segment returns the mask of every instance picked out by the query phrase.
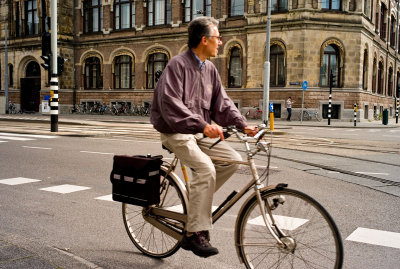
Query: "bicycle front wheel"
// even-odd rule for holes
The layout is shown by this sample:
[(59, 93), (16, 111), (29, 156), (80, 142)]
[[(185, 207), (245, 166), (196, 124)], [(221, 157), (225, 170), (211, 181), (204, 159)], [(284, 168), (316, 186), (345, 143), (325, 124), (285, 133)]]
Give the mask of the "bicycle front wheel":
[(343, 261), (343, 249), (341, 237), (337, 227), (330, 215), (316, 200), (301, 192), (289, 189), (282, 189), (280, 190), (271, 190), (262, 192), (262, 201), (271, 208), (272, 216), (277, 228), (283, 233), (278, 236), (285, 245), (280, 245), (267, 230), (260, 212), (260, 208), (256, 196), (246, 204), (240, 216), (236, 232), (239, 253), (242, 260), (248, 268), (333, 268), (337, 269), (341, 268)]
[[(180, 247), (180, 241), (146, 221), (145, 216), (149, 216), (149, 211), (150, 207), (144, 207), (123, 203), (122, 208), (123, 219), (127, 233), (135, 246), (143, 253), (148, 256), (158, 258), (165, 258), (175, 253)], [(165, 177), (165, 172), (161, 170), (160, 177), (161, 182), (160, 197), (160, 204), (154, 206), (175, 212), (187, 214), (187, 207), (181, 191), (178, 187), (173, 179), (169, 176)], [(160, 222), (174, 228), (175, 231), (183, 235), (184, 224), (176, 220), (153, 216), (150, 216), (155, 218)]]

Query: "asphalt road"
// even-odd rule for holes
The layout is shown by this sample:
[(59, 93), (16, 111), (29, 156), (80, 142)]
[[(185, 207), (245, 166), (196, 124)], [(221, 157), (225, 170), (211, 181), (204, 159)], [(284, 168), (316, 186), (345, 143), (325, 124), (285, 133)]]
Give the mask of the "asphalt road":
[[(0, 135), (0, 158), (0, 180), (19, 177), (39, 180), (34, 182), (16, 185), (0, 184), (0, 239), (0, 253), (11, 243), (38, 255), (56, 268), (180, 268), (244, 268), (239, 263), (234, 246), (234, 221), (240, 205), (234, 207), (216, 223), (211, 234), (212, 244), (220, 249), (220, 255), (206, 259), (201, 259), (186, 251), (180, 250), (171, 257), (163, 260), (151, 259), (140, 254), (130, 241), (123, 226), (120, 203), (97, 199), (111, 194), (111, 186), (109, 179), (113, 154), (162, 154), (168, 157), (157, 140), (156, 135), (140, 138), (132, 136), (88, 137), (51, 137)], [(279, 142), (282, 138), (277, 138), (277, 148), (274, 153), (270, 183), (286, 182), (292, 188), (301, 190), (318, 200), (331, 214), (337, 223), (343, 237), (345, 249), (345, 268), (400, 268), (400, 263), (398, 258), (399, 250), (400, 219), (399, 196), (363, 183), (364, 178), (329, 171), (302, 163), (277, 158), (284, 156), (297, 160), (305, 160), (301, 143), (293, 143), (292, 149), (282, 148), (286, 143)], [(363, 228), (380, 231), (397, 241), (388, 247), (378, 243), (362, 243), (346, 239), (355, 234), (362, 237)], [(223, 200), (226, 195), (246, 182), (246, 172), (242, 170), (233, 177), (215, 196), (215, 204)], [(357, 170), (374, 171), (379, 167), (370, 162), (364, 162), (357, 160), (348, 160), (336, 166), (348, 170), (357, 162)], [(81, 190), (63, 194), (43, 189), (66, 184), (87, 188)], [(374, 152), (369, 154), (372, 160), (387, 156), (388, 162), (395, 164), (399, 155), (391, 153)], [(321, 139), (330, 133), (318, 134), (323, 130), (310, 132), (301, 127), (292, 129), (293, 133), (307, 131), (307, 138)], [(0, 268), (15, 268), (10, 260), (0, 259)], [(398, 175), (398, 167), (389, 164), (387, 174)], [(385, 139), (383, 143), (392, 143), (392, 149), (399, 149), (398, 139), (389, 140)], [(1, 136), (28, 138), (33, 140), (15, 140), (7, 139)], [(286, 139), (298, 139), (300, 134), (291, 133)], [(362, 142), (370, 138), (358, 138), (351, 141), (359, 141), (359, 146), (364, 147)], [(320, 158), (327, 149), (320, 146)], [(33, 268), (29, 263), (19, 268)], [(373, 143), (380, 145), (379, 139), (372, 139)], [(315, 160), (306, 158), (314, 164), (318, 158), (313, 155)], [(48, 248), (47, 252), (40, 249), (44, 246)], [(70, 259), (60, 259), (56, 254)], [(390, 180), (396, 180), (397, 176), (389, 177)], [(347, 149), (350, 155), (355, 150)], [(366, 235), (367, 241), (372, 239)], [(257, 163), (262, 164), (261, 158)], [(339, 154), (344, 154), (342, 149)]]

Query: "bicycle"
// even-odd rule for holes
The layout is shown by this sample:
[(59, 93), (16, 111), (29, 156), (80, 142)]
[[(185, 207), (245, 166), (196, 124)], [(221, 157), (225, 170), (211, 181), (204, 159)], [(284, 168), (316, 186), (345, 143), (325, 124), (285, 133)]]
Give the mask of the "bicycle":
[(246, 119), (261, 119), (262, 117), (262, 113), (264, 112), (260, 109), (255, 107), (254, 109), (249, 109), (246, 113), (245, 115)]
[(314, 118), (318, 120), (318, 121), (322, 121), (321, 120), (318, 115), (318, 111), (311, 111), (307, 110), (307, 108), (303, 111), (303, 115), (300, 111), (299, 120), (299, 121), (303, 119), (304, 120), (312, 120), (312, 118)]
[[(341, 236), (334, 221), (327, 211), (319, 203), (309, 196), (299, 191), (287, 188), (287, 184), (281, 183), (274, 185), (268, 185), (268, 181), (271, 147), (271, 143), (262, 140), (267, 131), (265, 124), (260, 124), (258, 133), (253, 137), (244, 136), (234, 127), (227, 127), (224, 133), (229, 135), (234, 134), (245, 147), (248, 161), (234, 161), (222, 158), (211, 158), (216, 161), (249, 165), (253, 176), (244, 188), (238, 192), (234, 191), (224, 200), (212, 214), (212, 222), (214, 223), (251, 189), (254, 191), (242, 205), (237, 218), (235, 228), (235, 243), (239, 260), (248, 268), (256, 268), (261, 265), (267, 268), (310, 268), (341, 268), (343, 261), (343, 248)], [(164, 258), (173, 254), (178, 250), (185, 231), (185, 225), (187, 221), (188, 199), (188, 191), (185, 184), (188, 178), (185, 167), (181, 164), (185, 181), (179, 178), (175, 172), (179, 159), (175, 156), (171, 162), (164, 161), (160, 171), (160, 204), (144, 207), (122, 203), (122, 210), (123, 220), (127, 232), (134, 245), (145, 255), (157, 258)], [(256, 168), (254, 156), (260, 152), (266, 152), (268, 158), (266, 170), (260, 177)], [(263, 176), (268, 186), (263, 186), (260, 180)]]

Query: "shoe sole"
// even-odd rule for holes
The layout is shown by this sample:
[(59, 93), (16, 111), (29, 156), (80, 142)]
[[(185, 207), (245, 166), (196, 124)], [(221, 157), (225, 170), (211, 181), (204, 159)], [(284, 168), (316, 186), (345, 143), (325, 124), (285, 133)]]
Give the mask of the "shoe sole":
[(219, 254), (219, 252), (206, 254), (202, 253), (192, 249), (191, 248), (187, 246), (181, 245), (182, 249), (184, 249), (184, 250), (193, 252), (194, 254), (200, 257), (205, 258), (218, 254)]

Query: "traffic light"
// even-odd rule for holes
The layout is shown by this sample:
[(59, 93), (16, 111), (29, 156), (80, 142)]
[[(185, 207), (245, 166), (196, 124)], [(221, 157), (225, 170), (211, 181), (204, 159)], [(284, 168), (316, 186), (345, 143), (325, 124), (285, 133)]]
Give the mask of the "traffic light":
[(50, 83), (51, 77), (52, 67), (51, 69), (52, 63), (52, 56), (50, 53), (49, 55), (44, 56), (46, 55), (39, 56), (43, 59), (44, 63), (41, 63), (41, 65), (44, 69), (48, 71), (48, 83)]
[(64, 65), (65, 59), (63, 57), (59, 56), (57, 56), (57, 76), (61, 76), (64, 70)]
[(336, 86), (336, 76), (332, 74), (334, 73), (332, 71), (330, 74), (330, 88), (332, 88), (335, 84)]
[(39, 56), (43, 59), (44, 63), (41, 63), (41, 66), (46, 70), (52, 71), (51, 70), (52, 55), (50, 54), (47, 55), (45, 55)]
[(46, 32), (45, 31), (42, 35), (42, 54), (43, 56), (47, 56), (47, 55), (51, 54), (51, 37), (50, 33)]

